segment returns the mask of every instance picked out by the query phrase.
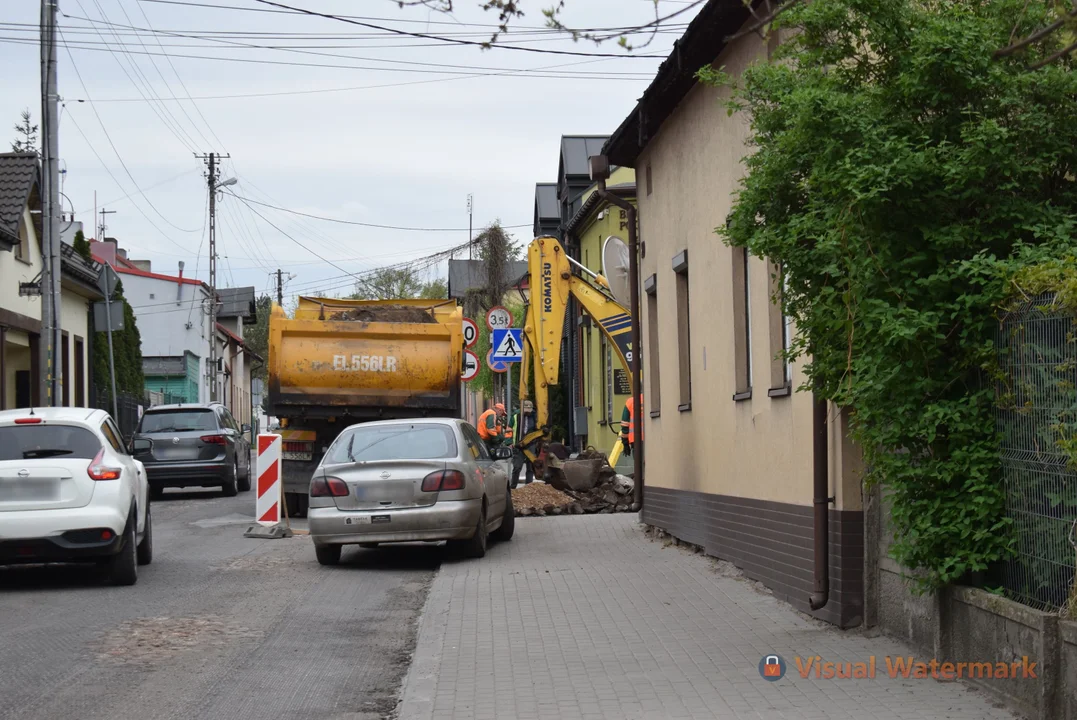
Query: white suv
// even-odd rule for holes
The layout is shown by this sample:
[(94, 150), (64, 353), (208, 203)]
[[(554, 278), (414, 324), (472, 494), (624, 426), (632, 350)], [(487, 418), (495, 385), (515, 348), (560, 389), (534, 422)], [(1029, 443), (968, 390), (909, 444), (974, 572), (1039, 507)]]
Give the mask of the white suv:
[(0, 412), (0, 564), (92, 561), (100, 565), (114, 585), (133, 585), (137, 579), (137, 567), (152, 561), (152, 530), (145, 468), (127, 452), (115, 423), (105, 411), (82, 408), (35, 408)]

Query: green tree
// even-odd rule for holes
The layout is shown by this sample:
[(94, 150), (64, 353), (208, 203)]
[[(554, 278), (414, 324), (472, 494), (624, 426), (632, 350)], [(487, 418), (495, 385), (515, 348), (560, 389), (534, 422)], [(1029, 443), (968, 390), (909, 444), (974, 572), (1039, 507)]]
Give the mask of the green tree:
[(443, 278), (436, 278), (432, 280), (424, 283), (417, 296), (423, 299), (448, 299), (448, 291), (447, 280)]
[[(123, 296), (122, 282), (117, 284), (112, 302), (122, 302), (124, 309), (124, 330), (113, 330), (113, 352), (117, 392), (133, 394), (141, 398), (145, 390), (142, 364), (141, 339), (133, 309)], [(107, 331), (95, 327), (93, 369), (93, 377), (99, 403), (106, 403), (103, 407), (110, 407), (111, 393), (108, 335)]]
[(416, 298), (422, 288), (422, 282), (416, 278), (415, 273), (409, 266), (381, 268), (373, 271), (357, 281), (354, 291), (347, 299), (376, 300)]
[(38, 126), (31, 124), (31, 115), (29, 109), (25, 109), (21, 114), (21, 121), (13, 127), (19, 136), (11, 145), (12, 152), (19, 153), (37, 152), (38, 136), (37, 138)]
[[(725, 241), (780, 264), (789, 289), (780, 300), (798, 329), (790, 356), (808, 358), (806, 386), (852, 411), (852, 430), (866, 457), (870, 481), (882, 482), (892, 504), (895, 558), (920, 574), (922, 589), (953, 582), (1006, 556), (1013, 547), (999, 479), (999, 448), (994, 429), (995, 389), (983, 377), (993, 369), (996, 314), (1022, 267), (1074, 254), (1077, 234), (1077, 78), (1066, 59), (1029, 74), (1026, 59), (992, 57), (996, 49), (1052, 21), (1047, 6), (1018, 0), (958, 2), (910, 0), (818, 0), (793, 4), (776, 22), (795, 30), (771, 63), (751, 66), (736, 85), (720, 70), (704, 69), (702, 78), (733, 89), (729, 112), (743, 111), (751, 124), (752, 154), (745, 159), (746, 174), (727, 225), (716, 230)], [(1047, 56), (1061, 49), (1059, 35), (1029, 51)]]
[(92, 256), (90, 244), (86, 239), (82, 230), (78, 230), (75, 235), (73, 241), (73, 249), (84, 259), (88, 261), (92, 261)]
[(244, 330), (244, 339), (248, 346), (266, 362), (253, 371), (253, 376), (267, 381), (269, 319), (273, 301), (269, 295), (263, 295), (258, 298), (256, 305), (257, 320), (255, 325)]

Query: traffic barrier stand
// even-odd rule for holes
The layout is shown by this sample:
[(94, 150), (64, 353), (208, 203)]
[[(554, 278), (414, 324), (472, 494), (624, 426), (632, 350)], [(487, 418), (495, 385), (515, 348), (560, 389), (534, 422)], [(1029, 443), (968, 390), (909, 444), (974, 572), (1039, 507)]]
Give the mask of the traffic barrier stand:
[(257, 456), (255, 465), (257, 473), (256, 492), (256, 524), (249, 527), (243, 537), (272, 539), (292, 537), (293, 533), (286, 519), (285, 524), (281, 524), (282, 492), (282, 436), (278, 434), (259, 434), (257, 438)]

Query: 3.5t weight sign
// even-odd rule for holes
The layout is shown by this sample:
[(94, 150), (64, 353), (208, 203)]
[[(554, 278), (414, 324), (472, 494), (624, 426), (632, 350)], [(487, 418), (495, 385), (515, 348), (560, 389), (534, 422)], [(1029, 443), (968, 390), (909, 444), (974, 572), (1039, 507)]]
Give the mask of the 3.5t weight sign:
[(513, 317), (510, 311), (506, 308), (502, 306), (495, 306), (488, 311), (486, 317), (486, 321), (489, 331), (511, 328), (513, 324)]

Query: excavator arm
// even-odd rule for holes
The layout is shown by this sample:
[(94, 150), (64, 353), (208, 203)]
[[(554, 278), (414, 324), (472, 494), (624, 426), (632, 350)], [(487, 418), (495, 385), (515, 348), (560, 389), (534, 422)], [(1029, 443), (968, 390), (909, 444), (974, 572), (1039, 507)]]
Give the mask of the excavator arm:
[[(559, 381), (561, 343), (568, 300), (573, 296), (607, 338), (626, 368), (631, 367), (633, 349), (631, 345), (631, 317), (628, 310), (613, 297), (605, 279), (570, 259), (558, 241), (551, 237), (541, 237), (532, 241), (528, 249), (530, 292), (529, 302), (525, 310), (523, 359), (521, 369), (520, 399), (528, 398), (528, 376), (533, 372), (537, 429), (517, 441), (540, 474), (545, 467), (545, 443), (549, 438), (550, 424), (549, 389)], [(580, 274), (573, 274), (574, 267)]]

